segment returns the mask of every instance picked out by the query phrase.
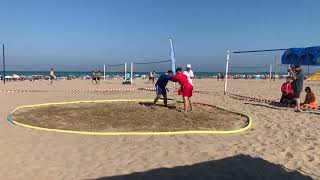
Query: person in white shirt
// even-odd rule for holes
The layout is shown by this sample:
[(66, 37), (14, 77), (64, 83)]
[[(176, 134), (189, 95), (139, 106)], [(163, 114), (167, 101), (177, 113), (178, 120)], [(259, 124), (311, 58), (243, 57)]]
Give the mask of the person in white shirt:
[(56, 78), (53, 68), (51, 68), (49, 76), (50, 76), (50, 79), (52, 85), (54, 79), (56, 79)]
[(187, 64), (186, 69), (183, 73), (184, 74), (187, 76), (189, 84), (190, 83), (193, 87), (192, 80), (194, 78), (194, 74), (192, 70), (191, 69), (191, 64)]

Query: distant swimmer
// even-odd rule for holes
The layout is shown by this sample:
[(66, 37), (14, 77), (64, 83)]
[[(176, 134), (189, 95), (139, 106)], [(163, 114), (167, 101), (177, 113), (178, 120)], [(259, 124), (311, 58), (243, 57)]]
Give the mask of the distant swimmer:
[(53, 80), (56, 79), (55, 72), (54, 74), (54, 70), (55, 69), (51, 68), (49, 76), (50, 76), (51, 85), (52, 83), (53, 85)]
[(160, 76), (157, 81), (155, 85), (156, 87), (156, 98), (154, 99), (154, 103), (155, 105), (158, 101), (158, 100), (161, 96), (162, 95), (164, 99), (164, 105), (167, 106), (167, 89), (166, 87), (168, 82), (171, 78), (173, 76), (173, 72), (170, 70)]

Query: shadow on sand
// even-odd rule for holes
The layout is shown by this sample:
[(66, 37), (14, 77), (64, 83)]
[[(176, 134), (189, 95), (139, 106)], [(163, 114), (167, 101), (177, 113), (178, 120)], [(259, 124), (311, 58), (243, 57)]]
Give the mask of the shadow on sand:
[(283, 166), (276, 164), (271, 163), (263, 159), (259, 158), (254, 158), (250, 156), (241, 154), (239, 155), (218, 160), (208, 161), (191, 165), (172, 167), (174, 168), (162, 168), (150, 170), (143, 172), (136, 172), (131, 174), (107, 177), (98, 178), (98, 180), (167, 180), (274, 180), (278, 179), (285, 180), (311, 180), (312, 178), (308, 176), (304, 175), (297, 171), (290, 171), (286, 170)]
[(176, 110), (177, 109), (176, 106), (171, 105), (165, 106), (162, 104), (161, 105), (162, 102), (157, 103), (159, 104), (155, 104), (151, 102), (139, 102), (140, 105), (151, 107), (161, 107), (165, 108), (172, 109)]

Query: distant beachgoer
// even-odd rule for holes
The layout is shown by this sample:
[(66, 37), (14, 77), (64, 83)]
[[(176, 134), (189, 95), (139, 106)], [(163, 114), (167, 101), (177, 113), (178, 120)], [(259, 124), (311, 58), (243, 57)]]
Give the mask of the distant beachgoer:
[(281, 90), (282, 94), (282, 96), (280, 102), (281, 103), (287, 104), (290, 105), (293, 103), (294, 93), (294, 91), (292, 85), (292, 81), (290, 77), (287, 77), (286, 80), (286, 82), (282, 84)]
[(221, 74), (219, 72), (217, 76), (217, 80), (218, 82), (221, 77)]
[(98, 83), (102, 78), (102, 74), (100, 70), (96, 73), (96, 78)]
[(194, 78), (194, 74), (192, 70), (191, 69), (191, 64), (187, 64), (186, 69), (183, 73), (184, 74), (187, 76), (188, 80), (188, 81), (192, 86), (193, 84), (192, 79)]
[(150, 71), (149, 79), (149, 83), (151, 81), (152, 84), (154, 84), (155, 78), (155, 71), (151, 72)]
[(96, 74), (93, 70), (91, 74), (92, 81), (92, 85), (94, 80), (95, 81), (97, 85), (97, 82), (98, 84)]
[(167, 89), (166, 87), (168, 82), (171, 78), (173, 74), (174, 73), (170, 70), (168, 71), (167, 72), (167, 73), (162, 74), (158, 79), (155, 85), (156, 87), (156, 98), (154, 99), (154, 103), (155, 105), (158, 101), (158, 100), (161, 96), (162, 95), (164, 99), (164, 105), (167, 106)]
[(174, 82), (178, 82), (180, 84), (180, 88), (178, 92), (179, 95), (182, 95), (184, 104), (184, 110), (185, 112), (190, 111), (193, 109), (192, 101), (191, 100), (193, 88), (193, 86), (189, 83), (188, 78), (185, 74), (183, 74), (182, 68), (177, 68), (176, 71), (177, 74), (170, 79)]
[(293, 81), (292, 86), (293, 84), (294, 94), (294, 100), (296, 104), (296, 111), (300, 112), (301, 111), (300, 104), (300, 96), (302, 92), (303, 88), (304, 75), (303, 74), (302, 69), (300, 65), (295, 65), (294, 68), (289, 68), (288, 71)]
[(51, 68), (49, 76), (50, 76), (51, 85), (52, 83), (53, 85), (53, 80), (56, 79), (55, 72), (54, 74), (54, 70), (55, 69)]
[(306, 96), (304, 103), (303, 103), (300, 105), (304, 108), (310, 108), (314, 109), (317, 108), (317, 103), (316, 98), (313, 92), (312, 92), (310, 87), (307, 87), (305, 88)]

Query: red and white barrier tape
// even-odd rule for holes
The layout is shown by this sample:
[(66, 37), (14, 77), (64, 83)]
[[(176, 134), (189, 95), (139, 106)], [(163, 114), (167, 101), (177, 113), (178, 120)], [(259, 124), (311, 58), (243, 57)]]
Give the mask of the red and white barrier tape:
[(71, 90), (74, 92), (101, 92), (116, 91), (127, 91), (142, 90), (155, 90), (155, 88), (112, 88), (110, 89), (92, 89), (76, 90)]
[(36, 92), (46, 92), (44, 91), (40, 91), (26, 90), (0, 90), (0, 93), (21, 93)]
[(233, 93), (231, 93), (227, 92), (227, 94), (238, 97), (243, 98), (250, 99), (251, 101), (262, 102), (266, 103), (270, 103), (273, 101), (271, 100), (260, 98), (253, 97), (241, 95)]

